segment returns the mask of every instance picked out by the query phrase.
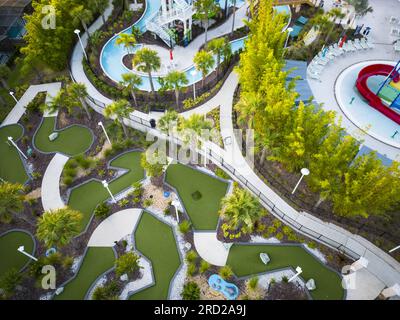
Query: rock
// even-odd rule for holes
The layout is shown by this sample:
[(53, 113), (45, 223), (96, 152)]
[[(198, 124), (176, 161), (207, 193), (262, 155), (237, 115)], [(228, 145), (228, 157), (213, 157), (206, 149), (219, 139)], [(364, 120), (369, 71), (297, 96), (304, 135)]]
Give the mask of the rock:
[(270, 262), (270, 258), (267, 253), (260, 253), (260, 258), (265, 265), (266, 265)]
[(127, 274), (123, 274), (120, 278), (121, 281), (128, 281), (128, 279), (129, 279)]
[(185, 249), (189, 251), (191, 248), (192, 247), (190, 243), (188, 242), (186, 242), (185, 245)]
[(61, 294), (64, 290), (64, 287), (59, 287), (61, 288), (57, 288), (55, 292), (56, 296), (57, 295)]
[(310, 291), (314, 290), (316, 289), (315, 280), (313, 279), (309, 279), (306, 283), (306, 288)]
[(49, 135), (49, 140), (52, 141), (53, 141), (58, 138), (59, 134), (57, 132), (53, 132), (53, 133)]

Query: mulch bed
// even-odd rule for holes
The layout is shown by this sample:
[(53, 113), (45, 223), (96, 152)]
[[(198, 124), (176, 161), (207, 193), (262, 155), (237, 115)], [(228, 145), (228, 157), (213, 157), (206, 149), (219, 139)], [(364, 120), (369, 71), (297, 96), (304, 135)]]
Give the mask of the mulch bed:
[(300, 287), (294, 283), (288, 283), (281, 281), (283, 282), (278, 282), (270, 285), (269, 289), (265, 298), (265, 300), (309, 300), (309, 299), (304, 289)]

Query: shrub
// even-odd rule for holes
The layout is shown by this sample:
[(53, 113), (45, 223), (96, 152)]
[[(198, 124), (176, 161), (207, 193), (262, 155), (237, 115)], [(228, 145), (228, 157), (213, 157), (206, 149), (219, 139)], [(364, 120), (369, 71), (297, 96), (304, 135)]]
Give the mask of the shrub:
[(200, 191), (196, 190), (198, 191), (195, 191), (195, 192), (191, 194), (192, 198), (197, 201), (198, 199), (199, 201), (202, 197), (202, 193), (201, 195)]
[(199, 300), (200, 298), (200, 289), (198, 285), (195, 282), (191, 281), (184, 285), (183, 290), (181, 295), (183, 300)]
[(137, 271), (141, 268), (138, 263), (140, 258), (138, 255), (132, 252), (128, 252), (128, 253), (122, 255), (116, 260), (115, 265), (115, 271), (118, 276), (120, 276), (126, 273), (129, 276), (136, 272)]
[(72, 184), (73, 180), (73, 178), (68, 176), (64, 178), (63, 181), (66, 186), (68, 186)]
[(284, 236), (283, 233), (280, 232), (275, 235), (276, 239), (281, 240), (282, 240)]
[(96, 207), (96, 208), (94, 212), (95, 217), (102, 219), (106, 218), (109, 215), (110, 211), (110, 207), (104, 202), (100, 204)]
[(219, 177), (223, 179), (227, 179), (226, 180), (230, 179), (230, 177), (225, 171), (218, 167), (215, 170), (215, 174)]
[(310, 249), (314, 249), (317, 248), (317, 244), (313, 241), (311, 241), (307, 243), (307, 245)]
[(116, 281), (112, 281), (108, 283), (107, 283), (103, 286), (98, 287), (94, 290), (93, 295), (93, 300), (119, 300), (119, 293), (120, 289), (118, 284)]
[(209, 271), (210, 265), (207, 261), (203, 260), (202, 259), (200, 266), (200, 272), (203, 273), (207, 271), (208, 269)]
[(13, 268), (2, 275), (0, 279), (0, 287), (3, 291), (4, 299), (13, 295), (16, 287), (21, 283), (22, 279), (22, 274), (21, 274), (14, 268)]
[(249, 278), (248, 285), (250, 289), (254, 290), (256, 289), (258, 285), (259, 279), (258, 277), (254, 277), (250, 279)]
[(129, 200), (125, 198), (123, 199), (121, 199), (118, 203), (118, 204), (120, 207), (124, 207), (128, 205), (129, 205)]
[(153, 200), (149, 198), (147, 200), (146, 198), (143, 202), (143, 206), (146, 208), (149, 207), (153, 204)]
[(179, 225), (179, 231), (184, 234), (186, 234), (188, 231), (189, 233), (189, 231), (191, 227), (191, 223), (187, 220), (182, 221)]
[(221, 267), (219, 271), (219, 274), (223, 279), (227, 280), (233, 276), (233, 272), (231, 268), (227, 265), (222, 267)]
[(274, 219), (273, 222), (273, 226), (277, 229), (281, 227), (282, 226), (282, 222), (280, 220), (276, 219)]
[(189, 251), (186, 255), (186, 261), (189, 263), (194, 263), (198, 257), (197, 253), (193, 250)]
[(192, 276), (196, 273), (196, 265), (194, 263), (190, 263), (188, 266), (187, 273), (187, 275), (191, 277)]

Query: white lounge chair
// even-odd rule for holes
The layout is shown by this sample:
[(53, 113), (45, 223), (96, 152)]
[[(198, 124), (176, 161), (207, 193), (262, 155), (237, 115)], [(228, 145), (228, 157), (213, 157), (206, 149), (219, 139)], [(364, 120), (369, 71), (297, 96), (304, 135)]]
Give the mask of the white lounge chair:
[(319, 80), (317, 81), (321, 82), (321, 79), (319, 74), (316, 74), (309, 71), (308, 74), (308, 76), (312, 79)]
[(338, 57), (342, 55), (343, 53), (342, 51), (337, 49), (334, 46), (330, 46), (329, 48), (329, 52), (333, 54), (336, 57)]
[(353, 52), (357, 51), (357, 50), (354, 46), (350, 41), (347, 41), (345, 44), (345, 45), (349, 50)]
[(329, 62), (329, 60), (322, 58), (316, 57), (315, 59), (315, 63), (320, 64), (318, 65), (326, 66)]
[(363, 47), (358, 43), (354, 41), (350, 40), (352, 45), (357, 49), (355, 50), (359, 50), (359, 51), (363, 50)]
[(397, 37), (400, 36), (400, 29), (393, 27), (392, 26), (390, 34), (393, 36)]
[(394, 45), (394, 49), (396, 52), (400, 52), (400, 40), (398, 40)]
[(324, 66), (316, 64), (317, 63), (310, 63), (309, 67), (318, 72), (322, 72), (324, 70)]
[(345, 51), (342, 47), (338, 47), (340, 46), (336, 43), (334, 44), (333, 45), (334, 49), (340, 51), (342, 55), (343, 53), (344, 55)]
[(360, 45), (363, 50), (369, 49), (368, 45), (364, 43), (361, 42), (360, 39), (355, 39), (354, 42), (359, 45)]
[(399, 24), (400, 20), (400, 19), (397, 18), (393, 16), (391, 16), (390, 20), (390, 24)]
[(375, 46), (370, 40), (363, 38), (360, 40), (360, 42), (366, 44), (370, 49), (371, 47), (371, 49), (375, 47)]

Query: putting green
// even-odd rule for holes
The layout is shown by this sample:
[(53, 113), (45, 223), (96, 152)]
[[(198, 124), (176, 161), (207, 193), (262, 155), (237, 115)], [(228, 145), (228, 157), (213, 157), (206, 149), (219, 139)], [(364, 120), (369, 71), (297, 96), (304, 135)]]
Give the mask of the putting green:
[[(56, 117), (44, 117), (39, 129), (35, 134), (34, 141), (35, 146), (39, 151), (47, 153), (60, 152), (69, 156), (77, 155), (86, 151), (91, 146), (93, 139), (93, 134), (88, 128), (78, 125), (74, 125), (61, 130), (55, 130)], [(59, 133), (58, 138), (53, 141), (49, 141), (49, 135), (55, 131)]]
[(25, 247), (25, 253), (33, 254), (34, 243), (32, 237), (28, 233), (20, 231), (12, 231), (8, 233), (0, 236), (0, 276), (6, 272), (14, 268), (19, 270), (30, 260), (28, 257), (17, 251), (18, 247), (23, 246)]
[[(92, 180), (79, 186), (71, 191), (68, 205), (72, 208), (81, 212), (83, 215), (81, 231), (83, 231), (89, 222), (94, 210), (98, 204), (104, 201), (110, 197), (107, 191), (103, 186), (101, 182)], [(113, 194), (117, 194), (130, 186), (134, 183), (144, 178), (144, 171), (140, 164), (140, 160), (141, 152), (136, 151), (132, 151), (123, 154), (110, 163), (110, 166), (128, 170), (125, 174), (114, 180), (109, 185), (110, 189)]]
[[(219, 216), (218, 212), (220, 208), (220, 202), (227, 192), (228, 184), (218, 179), (187, 166), (180, 164), (173, 164), (168, 167), (166, 174), (166, 182), (175, 188), (178, 192), (193, 225), (194, 229), (199, 230), (216, 230)], [(192, 195), (196, 192), (201, 194), (201, 198), (196, 200)]]
[(115, 256), (113, 249), (110, 247), (89, 247), (83, 261), (75, 278), (65, 285), (64, 290), (60, 295), (54, 297), (55, 300), (83, 300), (91, 286), (96, 280), (100, 276), (105, 272), (114, 266)]
[[(232, 269), (236, 276), (241, 277), (253, 275), (282, 268), (291, 267), (294, 269), (299, 265), (303, 271), (301, 275), (306, 282), (312, 277), (315, 281), (317, 289), (309, 292), (314, 299), (319, 300), (339, 300), (344, 298), (344, 290), (341, 284), (341, 279), (340, 275), (328, 268), (315, 257), (307, 251), (303, 247), (294, 245), (238, 245), (236, 244), (231, 247), (227, 263)], [(263, 252), (267, 253), (270, 257), (271, 261), (266, 266), (261, 262), (259, 254)]]
[(136, 300), (164, 300), (168, 298), (168, 293), (171, 281), (174, 275), (181, 263), (174, 235), (171, 227), (162, 222), (147, 212), (143, 212), (137, 228), (135, 232), (135, 238), (136, 248), (146, 257), (151, 261), (156, 284), (133, 295), (129, 299)]
[(23, 129), (21, 125), (16, 124), (14, 125), (5, 126), (0, 128), (0, 178), (13, 183), (17, 183), (24, 184), (29, 178), (27, 174), (24, 166), (20, 156), (18, 152), (14, 146), (8, 144), (8, 137), (11, 136), (15, 142), (19, 140), (23, 135)]

